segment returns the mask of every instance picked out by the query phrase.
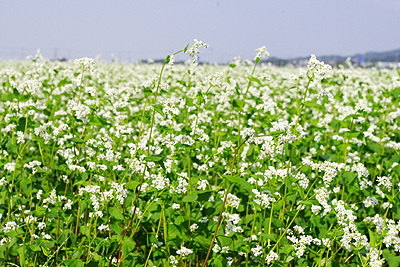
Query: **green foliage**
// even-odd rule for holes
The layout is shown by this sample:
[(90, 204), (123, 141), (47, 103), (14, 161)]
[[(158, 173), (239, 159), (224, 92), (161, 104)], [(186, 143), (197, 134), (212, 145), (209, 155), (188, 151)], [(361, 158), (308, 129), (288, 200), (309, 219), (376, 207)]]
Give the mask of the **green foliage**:
[(365, 266), (383, 260), (390, 266), (399, 266), (400, 260), (394, 245), (399, 239), (398, 223), (400, 219), (399, 196), (400, 170), (398, 105), (400, 92), (398, 71), (373, 69), (330, 69), (324, 64), (313, 58), (308, 69), (274, 68), (262, 64), (260, 57), (268, 55), (261, 49), (253, 67), (247, 62), (236, 60), (227, 66), (203, 65), (193, 69), (184, 64), (173, 65), (175, 54), (184, 52), (196, 59), (196, 49), (204, 44), (196, 41), (196, 45), (167, 56), (163, 64), (95, 64), (89, 59), (82, 59), (73, 64), (36, 59), (32, 62), (0, 62), (5, 74), (0, 79), (0, 260), (2, 265), (35, 266), (109, 266), (141, 266), (203, 266), (206, 260), (209, 266)]

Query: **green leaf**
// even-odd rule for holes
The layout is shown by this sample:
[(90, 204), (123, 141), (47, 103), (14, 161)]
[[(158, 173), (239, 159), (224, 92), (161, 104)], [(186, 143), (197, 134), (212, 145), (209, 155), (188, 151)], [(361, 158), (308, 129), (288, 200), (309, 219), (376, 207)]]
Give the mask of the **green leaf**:
[(66, 259), (68, 260), (64, 260), (63, 262), (66, 266), (73, 267), (82, 267), (84, 266), (84, 262), (82, 260), (76, 259)]
[(269, 239), (275, 242), (277, 241), (278, 237), (276, 233), (271, 233), (269, 234), (263, 234), (262, 236), (267, 240)]
[(307, 107), (314, 107), (318, 109), (323, 109), (323, 106), (320, 105), (312, 101), (307, 101), (303, 104)]
[(18, 126), (17, 127), (17, 131), (21, 131), (24, 132), (25, 130), (26, 123), (26, 119), (25, 117), (21, 117), (19, 120)]
[(163, 158), (160, 156), (147, 156), (149, 157), (145, 157), (144, 160), (150, 162), (157, 162), (161, 160)]
[(81, 226), (80, 227), (80, 232), (84, 235), (88, 237), (90, 236), (90, 230), (88, 226), (84, 225), (83, 225)]
[(222, 259), (218, 257), (219, 258), (215, 258), (213, 262), (212, 266), (217, 267), (223, 267), (224, 265), (222, 263)]
[(153, 106), (154, 110), (162, 116), (165, 117), (165, 115), (162, 109), (163, 109), (163, 106), (160, 104), (156, 105), (156, 104), (151, 105)]
[(202, 202), (207, 202), (210, 197), (211, 196), (213, 191), (212, 190), (209, 190), (205, 191), (199, 191), (198, 194), (198, 200)]
[(352, 132), (348, 134), (349, 139), (350, 138), (354, 138), (359, 136), (361, 132)]
[(388, 249), (384, 249), (386, 250), (383, 250), (383, 257), (386, 259), (389, 266), (390, 267), (395, 267), (400, 266), (400, 256), (394, 256)]
[(29, 247), (32, 251), (36, 252), (41, 251), (40, 247), (36, 244), (33, 244), (29, 245)]
[(217, 237), (217, 238), (220, 243), (222, 247), (227, 246), (229, 246), (232, 242), (232, 238), (224, 236), (220, 236), (222, 235), (218, 236)]
[(189, 46), (189, 42), (185, 47), (183, 51), (184, 51), (185, 54)]
[(262, 84), (259, 79), (251, 76), (252, 77), (248, 77), (249, 80), (255, 82), (261, 86), (262, 86)]
[(167, 55), (166, 60), (165, 58), (164, 64), (166, 64), (170, 62), (170, 55)]
[(234, 99), (233, 102), (233, 107), (237, 107), (241, 108), (243, 104), (243, 101), (242, 100), (238, 100)]
[(115, 207), (111, 207), (109, 210), (110, 216), (111, 216), (118, 220), (123, 220), (124, 218), (121, 212)]
[(122, 242), (122, 252), (125, 257), (133, 250), (136, 248), (136, 242), (132, 239), (126, 236)]
[(375, 247), (376, 243), (376, 237), (374, 232), (369, 228), (368, 228), (370, 243), (372, 247)]
[(169, 238), (173, 238), (177, 236), (180, 236), (181, 234), (180, 230), (174, 225), (176, 224), (169, 224), (168, 227), (168, 236)]
[(70, 139), (69, 140), (76, 143), (83, 143), (86, 141), (80, 138), (75, 137)]
[(352, 172), (347, 171), (343, 173), (342, 176), (345, 180), (347, 184), (351, 184), (356, 177), (357, 176), (356, 174)]
[(231, 182), (241, 186), (240, 189), (243, 189), (250, 193), (252, 192), (252, 190), (251, 186), (248, 182), (243, 179), (239, 177), (228, 175), (224, 175), (225, 178)]
[(37, 166), (35, 167), (38, 173), (42, 173), (47, 174), (47, 171), (43, 170), (41, 167)]
[(20, 266), (23, 266), (21, 267), (25, 266), (25, 246), (22, 246), (18, 248), (17, 251), (19, 255), (19, 258)]
[(210, 246), (211, 242), (212, 241), (202, 236), (196, 236), (194, 239), (194, 241), (198, 242), (203, 248), (208, 248)]
[(325, 161), (329, 160), (330, 156), (328, 155), (319, 155), (320, 158)]
[[(111, 124), (98, 116), (93, 116), (92, 119), (92, 123), (96, 124), (94, 125), (103, 126), (107, 126), (111, 125)], [(142, 114), (141, 112), (140, 115)]]
[(268, 135), (271, 136), (278, 136), (282, 134), (284, 132), (282, 131), (272, 131), (274, 132), (269, 132)]
[(183, 197), (182, 201), (185, 202), (193, 202), (197, 200), (198, 196), (197, 192), (194, 192), (190, 194), (185, 196), (186, 197)]

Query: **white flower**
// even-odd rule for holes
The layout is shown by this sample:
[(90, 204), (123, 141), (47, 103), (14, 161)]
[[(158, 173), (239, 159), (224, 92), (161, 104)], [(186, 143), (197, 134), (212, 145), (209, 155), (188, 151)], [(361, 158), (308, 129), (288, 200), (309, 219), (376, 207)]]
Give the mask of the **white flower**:
[(190, 226), (190, 230), (191, 232), (195, 232), (196, 229), (198, 229), (198, 225), (195, 223)]
[(263, 46), (261, 47), (256, 49), (257, 53), (258, 52), (254, 59), (256, 61), (260, 60), (260, 59), (265, 57), (269, 58), (270, 55), (265, 46)]
[(208, 46), (208, 44), (201, 42), (203, 41), (199, 41), (196, 39), (194, 39), (194, 43), (192, 47), (187, 50), (186, 53), (190, 55), (192, 58), (192, 60), (193, 66), (197, 66), (197, 58), (198, 60), (197, 54), (199, 54), (199, 52), (198, 48), (201, 47), (207, 48)]
[(79, 65), (84, 70), (88, 70), (92, 75), (94, 72), (94, 67), (95, 63), (94, 59), (85, 57), (83, 58), (82, 58), (74, 60), (74, 64)]
[(367, 208), (371, 206), (373, 207), (377, 205), (378, 205), (379, 202), (378, 201), (375, 197), (372, 197), (368, 196), (363, 202), (364, 206)]
[(176, 256), (172, 256), (171, 254), (170, 259), (170, 263), (175, 267), (177, 266), (179, 262), (178, 261), (175, 257)]
[(214, 244), (213, 248), (212, 249), (214, 253), (218, 253), (220, 250), (220, 246), (218, 244)]
[[(230, 193), (228, 193), (227, 198), (227, 204), (237, 209), (239, 206), (240, 202), (240, 198), (239, 198), (236, 196)], [(225, 198), (221, 198), (222, 202), (224, 199)]]
[(267, 256), (265, 260), (267, 261), (267, 264), (269, 264), (273, 261), (274, 261), (278, 259), (278, 254), (273, 251), (270, 251)]
[(253, 252), (254, 256), (258, 257), (259, 256), (263, 253), (262, 248), (261, 246), (257, 244), (258, 245), (254, 248), (251, 248), (252, 254)]
[(329, 64), (324, 64), (323, 60), (321, 63), (319, 60), (317, 60), (316, 56), (312, 54), (309, 60), (308, 65), (308, 70), (311, 75), (315, 74), (314, 75), (314, 79), (318, 80), (323, 78), (322, 77), (325, 75), (326, 72), (331, 70), (332, 68)]
[(7, 163), (4, 165), (4, 169), (9, 171), (12, 172), (14, 171), (15, 167), (15, 163)]
[(0, 179), (0, 186), (7, 185), (7, 179), (6, 181), (5, 177), (4, 177)]
[(45, 228), (46, 227), (46, 223), (44, 222), (39, 222), (38, 227), (39, 230), (41, 230)]
[(201, 190), (205, 190), (207, 186), (209, 183), (207, 180), (199, 179), (198, 183), (196, 184), (198, 185), (197, 189)]
[(192, 250), (185, 247), (180, 247), (182, 248), (176, 251), (177, 254), (182, 256), (184, 257), (189, 255), (194, 252)]
[(176, 210), (180, 209), (180, 204), (175, 203), (172, 205), (172, 209)]
[(173, 70), (173, 66), (175, 61), (175, 59), (174, 55), (170, 55), (169, 62), (169, 66), (171, 70)]

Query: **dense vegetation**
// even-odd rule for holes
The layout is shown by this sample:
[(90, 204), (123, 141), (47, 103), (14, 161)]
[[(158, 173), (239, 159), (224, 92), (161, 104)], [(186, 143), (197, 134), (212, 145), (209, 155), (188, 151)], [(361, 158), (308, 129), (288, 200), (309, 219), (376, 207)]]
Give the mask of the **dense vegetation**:
[(0, 263), (11, 266), (286, 266), (398, 266), (400, 262), (400, 211), (399, 200), (400, 120), (399, 115), (400, 71), (391, 69), (360, 69), (347, 65), (332, 69), (312, 56), (307, 68), (282, 68), (260, 63), (260, 59), (269, 55), (265, 48), (260, 48), (253, 62), (236, 59), (227, 66), (203, 65), (195, 67), (198, 48), (207, 44), (196, 41), (194, 45), (181, 51), (192, 56), (192, 62), (174, 66), (174, 55), (169, 55), (163, 64), (107, 64), (84, 58), (73, 62), (51, 62), (38, 55), (28, 62), (0, 62)]

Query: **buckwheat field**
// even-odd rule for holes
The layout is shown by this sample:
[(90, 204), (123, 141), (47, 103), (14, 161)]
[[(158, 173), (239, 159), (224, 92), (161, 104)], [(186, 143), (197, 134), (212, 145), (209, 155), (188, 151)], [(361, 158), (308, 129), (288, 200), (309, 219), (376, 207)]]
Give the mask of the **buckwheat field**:
[[(45, 59), (39, 54), (26, 61), (0, 61), (0, 264), (7, 266), (167, 266), (175, 267), (218, 266), (400, 266), (400, 196), (400, 110), (399, 105), (400, 73), (398, 69), (361, 68), (348, 65), (332, 68), (312, 55), (305, 68), (277, 67), (267, 63), (268, 53), (265, 47), (256, 49), (254, 61), (233, 60), (229, 65), (197, 65), (197, 55), (208, 44), (195, 40), (194, 44), (166, 57), (164, 64), (148, 63), (123, 64), (115, 63), (101, 63), (89, 58), (78, 59), (73, 62), (53, 62)], [(188, 63), (174, 64), (176, 53), (187, 53)]]

